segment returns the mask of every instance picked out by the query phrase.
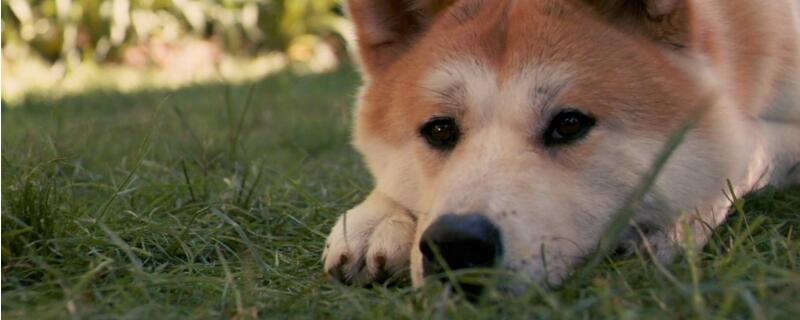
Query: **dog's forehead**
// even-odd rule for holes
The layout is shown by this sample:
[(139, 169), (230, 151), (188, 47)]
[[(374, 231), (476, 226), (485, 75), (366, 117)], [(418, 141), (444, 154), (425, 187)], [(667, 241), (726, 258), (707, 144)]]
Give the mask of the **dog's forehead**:
[(542, 111), (551, 105), (566, 86), (572, 73), (569, 64), (564, 63), (544, 64), (533, 64), (525, 66), (513, 73), (503, 73), (493, 69), (491, 65), (472, 57), (463, 57), (458, 59), (451, 59), (435, 65), (424, 77), (421, 86), (425, 92), (426, 97), (437, 105), (447, 108), (446, 112), (455, 115), (463, 115), (468, 112), (481, 119), (489, 119), (500, 114), (523, 115)]
[(578, 8), (567, 1), (475, 1), (463, 1), (447, 12), (416, 53), (422, 57), (414, 61), (428, 65), (420, 78), (425, 94), (437, 105), (447, 107), (449, 113), (475, 112), (484, 119), (500, 110), (518, 117), (529, 115), (532, 110), (543, 111), (556, 99), (574, 76), (585, 78), (587, 74), (582, 71), (599, 58), (591, 56), (599, 49), (597, 43), (604, 44), (611, 42), (603, 32), (593, 35), (580, 24), (570, 23), (572, 15), (586, 16), (577, 12)]
[[(500, 113), (529, 122), (546, 117), (551, 108), (576, 108), (590, 112), (601, 119), (613, 115), (614, 120), (649, 131), (670, 131), (675, 124), (672, 115), (676, 109), (692, 108), (695, 90), (670, 60), (653, 44), (620, 31), (604, 22), (590, 11), (569, 1), (485, 1), (479, 6), (471, 7), (472, 13), (467, 17), (442, 19), (415, 49), (410, 59), (395, 70), (401, 75), (408, 70), (421, 70), (414, 73), (413, 80), (440, 109), (443, 105), (452, 113), (470, 111), (485, 120)], [(458, 6), (451, 12), (459, 12)]]
[[(558, 0), (543, 0), (496, 1), (472, 0), (459, 2), (447, 10), (432, 28), (428, 43), (455, 52), (467, 52), (480, 57), (487, 63), (492, 63), (499, 73), (513, 72), (531, 57), (558, 60), (582, 50), (584, 54), (591, 54), (584, 50), (589, 42), (604, 43), (615, 39), (607, 38), (601, 27), (609, 27), (602, 24), (597, 24), (600, 20), (585, 7), (572, 1)], [(584, 20), (584, 23), (575, 23), (575, 19)]]

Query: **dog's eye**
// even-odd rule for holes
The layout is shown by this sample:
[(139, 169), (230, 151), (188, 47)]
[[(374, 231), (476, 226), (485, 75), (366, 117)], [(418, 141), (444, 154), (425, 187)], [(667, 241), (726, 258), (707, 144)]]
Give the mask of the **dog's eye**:
[(460, 131), (454, 119), (450, 118), (435, 118), (424, 124), (419, 133), (424, 137), (429, 145), (437, 149), (444, 150), (449, 150), (453, 148), (457, 142), (460, 136)]
[(579, 111), (572, 110), (568, 111), (563, 111), (555, 116), (551, 121), (544, 135), (544, 145), (549, 146), (567, 144), (577, 140), (585, 136), (595, 124), (596, 120), (594, 118)]

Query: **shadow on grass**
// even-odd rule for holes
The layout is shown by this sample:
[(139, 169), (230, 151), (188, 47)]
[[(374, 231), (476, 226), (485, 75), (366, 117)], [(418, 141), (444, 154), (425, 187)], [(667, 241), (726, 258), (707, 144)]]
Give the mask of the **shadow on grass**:
[(306, 77), (283, 72), (253, 83), (237, 85), (202, 85), (173, 90), (144, 91), (128, 94), (98, 91), (54, 100), (34, 96), (15, 106), (2, 105), (2, 261), (4, 314), (24, 318), (106, 315), (173, 317), (248, 314), (248, 306), (273, 293), (284, 297), (294, 291), (293, 283), (306, 283), (317, 270), (324, 233), (337, 215), (363, 196), (370, 181), (348, 144), (350, 111), (359, 76), (349, 67), (333, 73)]
[[(300, 152), (313, 153), (346, 143), (346, 131), (352, 97), (358, 78), (353, 69), (346, 67), (334, 73), (309, 76), (298, 76), (289, 72), (278, 73), (257, 82), (234, 85), (219, 84), (194, 86), (173, 90), (154, 90), (126, 93), (96, 91), (54, 100), (41, 96), (33, 96), (16, 105), (3, 104), (3, 146), (14, 149), (19, 144), (27, 144), (46, 135), (89, 140), (93, 146), (99, 146), (106, 142), (94, 140), (106, 136), (124, 144), (136, 135), (117, 136), (118, 129), (141, 131), (154, 121), (161, 121), (164, 130), (171, 134), (190, 135), (193, 140), (180, 141), (184, 145), (201, 142), (205, 139), (224, 139), (231, 144), (249, 148), (283, 147), (292, 144)], [(161, 103), (163, 107), (159, 114), (153, 114)]]

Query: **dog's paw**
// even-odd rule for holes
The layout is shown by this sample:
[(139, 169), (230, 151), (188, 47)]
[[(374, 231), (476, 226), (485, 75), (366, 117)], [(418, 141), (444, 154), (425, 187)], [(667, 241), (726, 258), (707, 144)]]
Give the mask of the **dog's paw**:
[(661, 263), (671, 263), (679, 256), (690, 250), (701, 250), (711, 236), (711, 232), (716, 225), (705, 221), (693, 215), (683, 215), (671, 225), (666, 226), (646, 225), (640, 225), (632, 226), (623, 234), (623, 238), (613, 255), (622, 258), (633, 256), (636, 252), (648, 256)]
[(346, 284), (363, 285), (374, 282), (382, 282), (389, 279), (395, 279), (405, 274), (408, 269), (410, 251), (416, 222), (413, 216), (405, 209), (397, 205), (382, 195), (373, 193), (364, 202), (340, 216), (327, 239), (323, 257), (325, 272), (334, 278)]

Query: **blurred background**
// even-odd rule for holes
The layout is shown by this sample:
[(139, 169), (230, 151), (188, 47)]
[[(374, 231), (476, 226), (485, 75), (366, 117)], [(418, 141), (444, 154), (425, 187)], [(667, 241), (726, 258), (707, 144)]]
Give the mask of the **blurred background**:
[(2, 104), (12, 106), (32, 95), (56, 98), (89, 90), (109, 90), (126, 92), (156, 88), (177, 88), (195, 84), (221, 82), (232, 83), (256, 80), (275, 72), (288, 70), (295, 73), (322, 73), (331, 71), (347, 60), (347, 36), (352, 32), (338, 0), (2, 0)]

